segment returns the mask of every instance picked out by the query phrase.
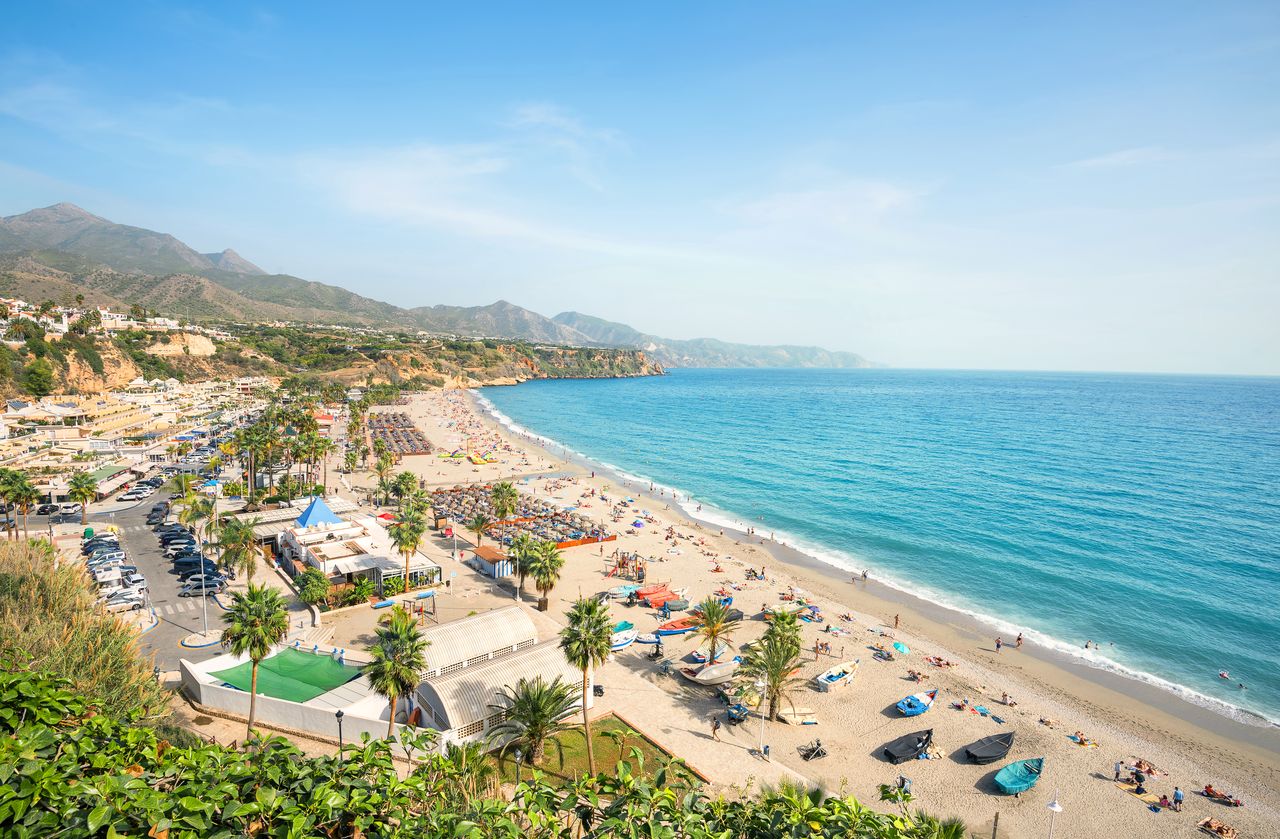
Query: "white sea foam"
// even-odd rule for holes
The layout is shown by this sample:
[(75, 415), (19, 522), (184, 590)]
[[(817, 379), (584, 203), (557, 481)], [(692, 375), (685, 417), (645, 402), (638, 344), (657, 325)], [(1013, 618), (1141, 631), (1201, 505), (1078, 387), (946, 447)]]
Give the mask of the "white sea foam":
[[(1064, 656), (1080, 664), (1138, 681), (1169, 692), (1188, 702), (1244, 724), (1263, 727), (1280, 725), (1279, 721), (1120, 662), (1095, 650), (1084, 650), (1080, 644), (1068, 642), (1041, 631), (1012, 623), (923, 586), (898, 579), (869, 561), (846, 552), (813, 543), (787, 531), (770, 530), (773, 540), (828, 565), (857, 575), (867, 569), (875, 581), (907, 595), (961, 614), (990, 627), (997, 635), (1015, 637), (1020, 631), (1030, 643)], [(477, 391), (469, 391), (481, 407), (500, 424), (514, 433), (549, 447), (564, 451), (566, 455), (589, 464), (598, 472), (610, 474), (635, 488), (652, 486), (654, 491), (679, 499), (678, 505), (688, 517), (719, 528), (744, 532), (753, 525), (746, 519), (697, 499), (684, 491), (579, 452), (559, 441), (520, 426)]]

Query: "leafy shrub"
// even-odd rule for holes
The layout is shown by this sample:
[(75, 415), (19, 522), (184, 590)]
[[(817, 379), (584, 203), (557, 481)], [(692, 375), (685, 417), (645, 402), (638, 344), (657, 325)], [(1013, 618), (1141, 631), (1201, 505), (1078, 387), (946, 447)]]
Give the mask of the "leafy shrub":
[(299, 594), (300, 599), (304, 602), (311, 605), (327, 602), (331, 586), (330, 582), (320, 570), (315, 568), (307, 568), (296, 577), (295, 581)]

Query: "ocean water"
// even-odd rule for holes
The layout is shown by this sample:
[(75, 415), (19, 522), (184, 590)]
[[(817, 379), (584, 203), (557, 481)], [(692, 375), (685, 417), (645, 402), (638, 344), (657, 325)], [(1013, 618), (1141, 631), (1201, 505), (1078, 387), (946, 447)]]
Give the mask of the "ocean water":
[[(1149, 682), (1248, 723), (1280, 722), (1280, 379), (1126, 375), (874, 370), (677, 370), (662, 378), (541, 381), (483, 390), (481, 398), (509, 425), (543, 436), (608, 468), (679, 492), (686, 510), (714, 524), (749, 525), (852, 573), (868, 568), (874, 578), (994, 623), (1007, 640), (1025, 630), (1028, 640)], [(1100, 651), (1082, 649), (1086, 639), (1102, 642)]]

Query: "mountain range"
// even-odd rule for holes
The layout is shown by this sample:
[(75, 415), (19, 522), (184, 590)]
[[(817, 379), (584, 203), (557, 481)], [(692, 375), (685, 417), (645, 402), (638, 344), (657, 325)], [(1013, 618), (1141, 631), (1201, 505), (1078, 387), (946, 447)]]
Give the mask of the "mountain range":
[(89, 304), (127, 307), (134, 305), (192, 319), (246, 322), (283, 321), (409, 329), (444, 335), (516, 339), (541, 344), (640, 348), (664, 366), (751, 367), (870, 367), (861, 356), (814, 347), (733, 344), (712, 339), (674, 340), (639, 332), (631, 327), (575, 312), (565, 312), (551, 318), (505, 301), (477, 307), (437, 306), (404, 308), (360, 295), (341, 287), (267, 272), (229, 248), (217, 253), (201, 253), (169, 234), (112, 222), (72, 204), (63, 203), (0, 219), (0, 292), (32, 301), (72, 299), (82, 293)]

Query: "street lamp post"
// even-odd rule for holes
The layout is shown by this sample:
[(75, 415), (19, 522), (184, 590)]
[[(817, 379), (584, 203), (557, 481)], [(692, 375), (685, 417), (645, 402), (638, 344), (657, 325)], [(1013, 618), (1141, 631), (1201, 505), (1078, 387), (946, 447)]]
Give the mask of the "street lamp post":
[(759, 741), (758, 752), (762, 759), (765, 755), (763, 738), (765, 729), (765, 696), (764, 692), (768, 684), (762, 679), (756, 681), (755, 685), (760, 694), (758, 706), (758, 711), (761, 719), (759, 735)]
[(343, 748), (343, 739), (342, 722), (344, 714), (343, 710), (338, 709), (335, 714), (338, 728), (339, 750), (339, 754), (341, 755)]
[(1058, 800), (1058, 790), (1055, 790), (1055, 794), (1053, 800), (1047, 805), (1047, 809), (1051, 812), (1049, 827), (1048, 839), (1052, 839), (1053, 835), (1054, 821), (1056, 814), (1062, 812), (1064, 808), (1061, 805)]
[(520, 770), (523, 754), (521, 750), (517, 748), (514, 751), (514, 755), (516, 763), (516, 785), (518, 786), (520, 782)]

